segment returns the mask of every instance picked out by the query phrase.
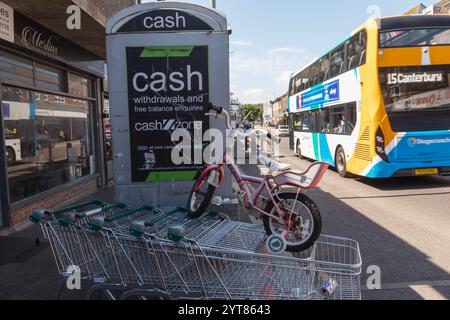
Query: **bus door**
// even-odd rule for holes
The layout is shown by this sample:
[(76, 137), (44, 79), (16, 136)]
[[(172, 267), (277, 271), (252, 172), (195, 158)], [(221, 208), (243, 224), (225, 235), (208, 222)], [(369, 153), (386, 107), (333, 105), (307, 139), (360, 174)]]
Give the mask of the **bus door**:
[(289, 128), (289, 146), (290, 150), (294, 150), (295, 148), (294, 128), (294, 114), (290, 114), (288, 122)]
[(313, 133), (316, 132), (316, 119), (317, 117), (316, 112), (302, 112), (302, 132), (300, 140), (302, 155), (312, 159), (316, 159), (315, 150), (314, 144), (315, 142), (313, 138)]

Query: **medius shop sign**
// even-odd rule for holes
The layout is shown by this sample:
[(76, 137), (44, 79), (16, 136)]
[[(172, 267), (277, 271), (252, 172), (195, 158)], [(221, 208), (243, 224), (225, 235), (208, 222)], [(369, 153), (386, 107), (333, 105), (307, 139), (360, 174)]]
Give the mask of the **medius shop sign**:
[(82, 61), (97, 60), (99, 58), (62, 37), (52, 32), (39, 24), (16, 12), (15, 11), (14, 22), (15, 28), (14, 42), (19, 45), (28, 49), (53, 58), (64, 61)]

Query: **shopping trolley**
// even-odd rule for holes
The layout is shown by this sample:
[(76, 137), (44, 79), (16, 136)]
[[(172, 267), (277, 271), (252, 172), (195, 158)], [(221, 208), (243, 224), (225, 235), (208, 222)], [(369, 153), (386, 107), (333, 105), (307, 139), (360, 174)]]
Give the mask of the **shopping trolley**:
[[(105, 291), (109, 298), (160, 297), (167, 299), (267, 299), (298, 300), (321, 299), (360, 299), (360, 278), (362, 262), (358, 243), (352, 240), (328, 236), (322, 236), (311, 249), (294, 257), (290, 254), (270, 255), (265, 250), (265, 233), (262, 227), (233, 221), (217, 212), (210, 212), (195, 220), (188, 220), (185, 209), (179, 208), (166, 212), (152, 207), (133, 209), (118, 205), (97, 204), (99, 208), (89, 210), (86, 214), (82, 213), (71, 214), (59, 219), (37, 219), (50, 242), (59, 271), (63, 273), (69, 265), (79, 266), (84, 277), (93, 281), (87, 297), (94, 297), (96, 292)], [(112, 294), (112, 290), (120, 293), (117, 297)]]

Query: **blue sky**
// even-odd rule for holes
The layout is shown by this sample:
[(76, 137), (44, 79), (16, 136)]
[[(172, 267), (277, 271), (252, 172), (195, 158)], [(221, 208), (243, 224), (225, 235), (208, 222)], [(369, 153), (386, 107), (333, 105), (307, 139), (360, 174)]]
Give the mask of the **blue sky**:
[[(244, 103), (261, 103), (283, 94), (287, 91), (289, 75), (320, 55), (345, 38), (357, 27), (372, 15), (367, 10), (372, 6), (377, 6), (382, 16), (401, 14), (419, 3), (417, 0), (343, 0), (339, 1), (327, 0), (320, 1), (290, 0), (217, 0), (217, 8), (226, 14), (233, 33), (230, 39), (231, 91)], [(209, 5), (209, 0), (186, 1), (205, 5)], [(424, 1), (427, 6), (433, 1)]]

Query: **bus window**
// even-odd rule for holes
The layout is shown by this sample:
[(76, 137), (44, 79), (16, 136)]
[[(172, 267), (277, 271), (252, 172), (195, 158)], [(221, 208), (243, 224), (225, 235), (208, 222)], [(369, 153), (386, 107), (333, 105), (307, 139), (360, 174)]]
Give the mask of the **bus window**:
[(346, 105), (347, 123), (347, 130), (346, 134), (351, 135), (356, 125), (357, 120), (357, 116), (356, 103), (351, 103)]
[(350, 103), (348, 104), (331, 108), (330, 114), (332, 133), (342, 135), (351, 135), (355, 127), (356, 123), (356, 103)]
[(290, 91), (289, 95), (292, 96), (297, 92), (295, 92), (295, 88), (294, 84), (295, 78), (291, 78), (289, 86), (289, 93)]
[(328, 108), (324, 109), (321, 109), (318, 113), (318, 124), (319, 126), (318, 131), (322, 133), (327, 133), (325, 134), (331, 133), (330, 116), (330, 109)]
[(302, 131), (305, 132), (316, 132), (316, 112), (313, 112), (309, 111), (311, 112), (306, 112), (302, 113)]
[(345, 67), (345, 63), (344, 46), (341, 46), (336, 49), (330, 54), (331, 73), (331, 77), (335, 77), (339, 75), (343, 72), (344, 72)]
[(331, 111), (331, 123), (332, 133), (335, 134), (345, 134), (345, 129), (346, 131), (345, 124), (346, 120), (345, 113), (345, 108), (343, 107), (333, 107)]
[(348, 66), (347, 70), (351, 70), (356, 68), (365, 63), (366, 57), (366, 34), (365, 29), (359, 33), (351, 38), (347, 43), (347, 58)]
[(302, 122), (301, 120), (302, 118), (300, 113), (294, 115), (293, 124), (294, 131), (300, 132), (302, 129)]
[(330, 79), (330, 61), (328, 56), (326, 56), (322, 58), (320, 62), (321, 68), (321, 78), (322, 82), (326, 81)]

